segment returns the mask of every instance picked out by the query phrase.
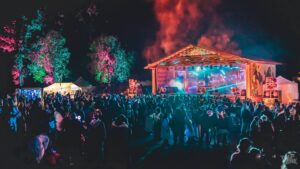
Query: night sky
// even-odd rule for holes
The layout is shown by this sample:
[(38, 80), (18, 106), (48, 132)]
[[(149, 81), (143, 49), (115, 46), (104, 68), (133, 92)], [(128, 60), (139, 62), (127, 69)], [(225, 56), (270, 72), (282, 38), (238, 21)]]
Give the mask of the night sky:
[[(93, 79), (88, 73), (86, 69), (88, 48), (92, 39), (100, 35), (114, 35), (118, 37), (123, 47), (130, 51), (133, 51), (137, 53), (136, 63), (133, 69), (132, 77), (143, 80), (150, 79), (150, 72), (143, 70), (143, 68), (146, 64), (146, 60), (142, 57), (142, 52), (146, 45), (155, 39), (156, 32), (159, 28), (159, 24), (155, 18), (152, 0), (100, 0), (94, 1), (97, 5), (99, 13), (97, 17), (89, 18), (85, 18), (85, 23), (79, 22), (76, 16), (80, 11), (85, 9), (91, 1), (83, 0), (9, 0), (2, 3), (0, 7), (0, 26), (7, 24), (11, 20), (24, 15), (30, 18), (35, 14), (36, 10), (42, 8), (46, 14), (47, 29), (54, 29), (58, 14), (64, 14), (63, 22), (64, 26), (63, 34), (67, 40), (67, 45), (71, 52), (71, 58), (69, 67), (72, 73), (71, 80), (81, 76), (89, 80)], [(243, 55), (252, 58), (258, 58), (278, 61), (284, 64), (277, 69), (279, 74), (291, 79), (300, 71), (300, 49), (299, 45), (300, 37), (300, 0), (223, 0), (216, 10), (222, 18), (225, 25), (235, 32), (234, 40), (238, 43)], [(13, 57), (0, 52), (0, 70), (1, 90), (7, 90), (11, 84), (9, 76)]]

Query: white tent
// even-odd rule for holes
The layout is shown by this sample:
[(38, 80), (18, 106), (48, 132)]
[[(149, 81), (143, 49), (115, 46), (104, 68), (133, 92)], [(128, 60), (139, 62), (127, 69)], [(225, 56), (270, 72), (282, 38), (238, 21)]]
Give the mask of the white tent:
[(80, 90), (81, 91), (82, 89), (73, 83), (55, 83), (51, 85), (44, 88), (43, 91), (44, 92), (49, 94), (50, 93), (59, 93), (63, 95), (69, 94), (73, 97), (75, 95), (76, 91)]
[(286, 79), (281, 76), (279, 76), (276, 78), (277, 82), (277, 89), (282, 91), (282, 102), (284, 103), (288, 103), (299, 99), (298, 84), (296, 82), (290, 81)]
[(97, 89), (96, 88), (96, 87), (91, 84), (87, 81), (81, 77), (80, 77), (73, 83), (75, 84), (81, 88), (83, 92), (92, 92)]

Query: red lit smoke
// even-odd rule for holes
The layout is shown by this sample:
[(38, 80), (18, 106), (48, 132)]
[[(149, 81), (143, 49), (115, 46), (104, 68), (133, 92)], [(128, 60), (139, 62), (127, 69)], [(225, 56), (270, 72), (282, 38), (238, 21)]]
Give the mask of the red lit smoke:
[(219, 17), (215, 16), (212, 19), (210, 25), (207, 31), (199, 38), (198, 43), (199, 46), (209, 47), (222, 51), (227, 51), (234, 54), (241, 54), (241, 50), (238, 48), (238, 44), (234, 41), (232, 39), (234, 32), (231, 30), (225, 27), (222, 21)]
[[(203, 46), (215, 48), (222, 50), (232, 51), (231, 48), (235, 49), (237, 48), (237, 44), (231, 41), (233, 34), (233, 32), (225, 28), (221, 20), (216, 13), (216, 8), (221, 2), (221, 0), (154, 0), (154, 8), (155, 16), (159, 24), (159, 30), (157, 31), (155, 41), (149, 45), (144, 49), (143, 53), (148, 62), (152, 62), (165, 55), (167, 55), (189, 44), (194, 43), (197, 41)], [(203, 35), (199, 37), (200, 31), (204, 26), (208, 26), (208, 30)], [(212, 18), (211, 21), (206, 18)]]

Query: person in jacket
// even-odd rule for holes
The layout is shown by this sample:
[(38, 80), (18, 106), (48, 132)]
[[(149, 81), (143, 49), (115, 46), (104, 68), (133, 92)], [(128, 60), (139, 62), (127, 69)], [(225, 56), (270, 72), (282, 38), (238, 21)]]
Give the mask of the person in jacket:
[(104, 142), (106, 138), (106, 130), (105, 125), (101, 118), (101, 113), (100, 109), (96, 109), (92, 114), (91, 116), (92, 116), (89, 124), (87, 128), (87, 137), (86, 142), (88, 159), (89, 163), (94, 163), (98, 164), (103, 160), (103, 156), (104, 150), (103, 151), (104, 146)]
[(253, 118), (248, 104), (246, 101), (244, 104), (243, 102), (243, 106), (241, 110), (241, 136), (244, 137), (249, 135), (250, 127), (251, 122)]
[(130, 153), (129, 150), (129, 146), (130, 130), (128, 126), (128, 121), (125, 115), (122, 114), (117, 117), (115, 121), (113, 121), (111, 129), (110, 134), (108, 137), (107, 146), (107, 164), (108, 168), (119, 169), (127, 169), (129, 166), (129, 157)]

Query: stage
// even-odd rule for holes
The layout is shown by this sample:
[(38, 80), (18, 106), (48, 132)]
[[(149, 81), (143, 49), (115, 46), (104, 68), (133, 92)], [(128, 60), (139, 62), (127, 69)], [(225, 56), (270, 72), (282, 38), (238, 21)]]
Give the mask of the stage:
[(186, 94), (214, 94), (231, 96), (232, 95), (243, 95), (247, 98), (250, 98), (256, 100), (262, 100), (264, 93), (264, 87), (266, 83), (266, 79), (276, 79), (276, 65), (281, 63), (270, 61), (256, 60), (248, 59), (248, 58), (224, 52), (197, 46), (190, 45), (153, 63), (148, 64), (145, 68), (146, 69), (152, 70), (152, 94), (163, 93)]

